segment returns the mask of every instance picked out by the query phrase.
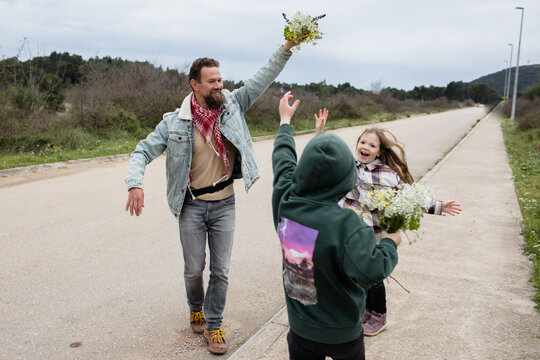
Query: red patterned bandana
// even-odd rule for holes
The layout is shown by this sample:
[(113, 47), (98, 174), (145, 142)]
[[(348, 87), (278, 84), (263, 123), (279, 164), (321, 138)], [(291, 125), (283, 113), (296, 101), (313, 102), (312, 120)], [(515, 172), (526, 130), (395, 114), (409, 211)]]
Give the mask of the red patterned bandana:
[(201, 107), (197, 102), (194, 95), (191, 96), (191, 107), (193, 120), (196, 127), (202, 136), (205, 142), (212, 146), (211, 137), (214, 135), (217, 148), (217, 154), (223, 159), (226, 169), (226, 173), (222, 175), (228, 175), (230, 166), (225, 147), (224, 146), (221, 133), (219, 129), (219, 123), (218, 119), (222, 109), (212, 109), (208, 110)]

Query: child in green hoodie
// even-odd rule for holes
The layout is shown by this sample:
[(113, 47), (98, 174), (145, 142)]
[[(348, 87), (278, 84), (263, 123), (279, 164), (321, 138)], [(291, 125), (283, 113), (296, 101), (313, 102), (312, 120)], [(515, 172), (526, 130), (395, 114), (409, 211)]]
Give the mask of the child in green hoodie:
[(344, 141), (335, 135), (326, 134), (315, 137), (306, 146), (298, 163), (290, 121), (299, 103), (298, 99), (290, 106), (291, 93), (287, 92), (281, 99), (279, 107), (281, 121), (272, 156), (274, 176), (272, 200), (274, 223), (281, 242), (283, 259), (283, 278), (290, 328), (288, 338), (290, 359), (322, 359), (326, 356), (342, 359), (364, 359), (364, 344), (362, 326), (362, 317), (365, 307), (366, 289), (390, 275), (398, 260), (397, 247), (401, 241), (401, 235), (384, 233), (378, 245), (373, 232), (352, 210), (341, 208), (338, 203), (356, 184), (356, 174), (353, 155)]

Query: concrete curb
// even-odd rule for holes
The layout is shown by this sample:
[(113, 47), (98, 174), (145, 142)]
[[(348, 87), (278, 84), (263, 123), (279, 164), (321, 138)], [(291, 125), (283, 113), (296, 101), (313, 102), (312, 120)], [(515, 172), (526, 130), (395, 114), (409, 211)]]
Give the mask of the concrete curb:
[(237, 350), (227, 359), (234, 360), (248, 360), (259, 359), (266, 354), (268, 354), (270, 349), (275, 345), (278, 340), (288, 332), (289, 328), (286, 306), (284, 306), (264, 325), (252, 336)]

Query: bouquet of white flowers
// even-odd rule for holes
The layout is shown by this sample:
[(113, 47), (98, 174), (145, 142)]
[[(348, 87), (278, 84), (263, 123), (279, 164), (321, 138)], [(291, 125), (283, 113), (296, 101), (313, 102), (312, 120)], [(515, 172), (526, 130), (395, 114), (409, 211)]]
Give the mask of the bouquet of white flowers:
[[(305, 43), (311, 43), (316, 46), (316, 40), (322, 39), (322, 34), (318, 26), (318, 20), (324, 18), (326, 14), (314, 17), (304, 13), (297, 11), (292, 20), (288, 19), (285, 13), (282, 14), (287, 24), (284, 29), (284, 34), (285, 40), (294, 42), (298, 44)], [(298, 51), (301, 46), (297, 46)]]
[(389, 233), (394, 233), (401, 230), (418, 230), (420, 226), (420, 221), (431, 203), (433, 196), (432, 191), (419, 184), (416, 183), (411, 185), (408, 184), (400, 185), (397, 190), (392, 188), (377, 188), (367, 193), (367, 206), (370, 211), (377, 211), (379, 222), (381, 229)]

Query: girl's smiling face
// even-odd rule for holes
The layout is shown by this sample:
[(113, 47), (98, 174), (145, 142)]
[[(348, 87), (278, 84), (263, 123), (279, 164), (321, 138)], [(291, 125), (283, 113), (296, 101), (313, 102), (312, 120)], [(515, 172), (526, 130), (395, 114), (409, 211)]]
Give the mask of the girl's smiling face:
[(364, 133), (358, 142), (357, 147), (357, 151), (358, 159), (361, 163), (365, 164), (373, 162), (380, 154), (380, 141), (377, 135), (373, 133)]

